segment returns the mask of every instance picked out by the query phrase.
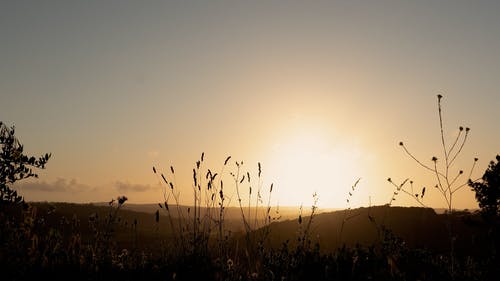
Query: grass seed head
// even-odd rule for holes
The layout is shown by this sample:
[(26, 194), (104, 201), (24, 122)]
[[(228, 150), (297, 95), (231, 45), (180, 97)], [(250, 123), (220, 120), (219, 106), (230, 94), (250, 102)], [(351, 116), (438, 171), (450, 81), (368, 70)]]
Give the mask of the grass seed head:
[(126, 196), (120, 196), (117, 198), (118, 202), (119, 205), (123, 205), (128, 199)]

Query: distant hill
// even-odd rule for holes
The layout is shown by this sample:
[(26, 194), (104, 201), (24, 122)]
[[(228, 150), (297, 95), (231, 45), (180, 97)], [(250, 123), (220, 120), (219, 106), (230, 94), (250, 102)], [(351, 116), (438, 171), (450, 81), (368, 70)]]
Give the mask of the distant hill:
[[(192, 207), (184, 206), (180, 206), (178, 211), (176, 206), (170, 206), (168, 213), (163, 204), (161, 208), (158, 204), (129, 204), (125, 203), (117, 214), (116, 224), (114, 226), (114, 237), (125, 245), (126, 244), (136, 240), (145, 246), (159, 243), (163, 240), (172, 238), (172, 234), (171, 225), (167, 215), (170, 213), (174, 226), (178, 226), (180, 212), (184, 218), (188, 218), (188, 208), (192, 215)], [(76, 221), (78, 228), (85, 240), (91, 240), (93, 234), (90, 225), (89, 218), (96, 215), (102, 222), (111, 214), (113, 214), (115, 209), (110, 207), (108, 203), (92, 203), (84, 204), (57, 202), (31, 202), (31, 204), (37, 208), (37, 212), (40, 218), (43, 217), (47, 227), (54, 227), (66, 231), (70, 231)], [(224, 224), (225, 230), (235, 233), (241, 232), (245, 229), (241, 217), (241, 209), (234, 207), (227, 207), (225, 211)], [(285, 213), (286, 218), (298, 217), (299, 208), (284, 208), (283, 212), (280, 207), (280, 213), (276, 214), (274, 209), (271, 210), (271, 217), (282, 216), (282, 212)], [(259, 218), (263, 218), (265, 208), (259, 208), (257, 213)], [(255, 215), (255, 208), (250, 209), (252, 216), (252, 222)], [(158, 210), (160, 217), (157, 223), (155, 214)], [(202, 215), (206, 213), (206, 208), (201, 208)]]
[[(234, 232), (243, 231), (244, 227), (242, 220), (241, 209), (238, 207), (225, 207), (224, 216), (227, 228)], [(281, 206), (279, 207), (272, 206), (270, 215), (273, 218), (280, 221), (298, 218), (300, 211), (300, 207)], [(157, 211), (160, 211), (160, 216), (167, 216), (168, 214), (163, 204), (151, 204), (132, 204), (126, 203), (122, 209), (137, 212), (153, 214)], [(180, 205), (178, 211), (177, 206), (169, 206), (170, 214), (173, 218), (178, 218), (181, 214), (187, 217), (188, 211), (192, 211), (192, 206)], [(266, 207), (259, 207), (257, 211), (257, 217), (262, 221), (267, 210)], [(331, 212), (339, 209), (329, 208), (327, 209), (319, 209), (317, 213)], [(253, 221), (255, 217), (256, 207), (250, 207), (250, 212), (252, 220)], [(102, 202), (97, 203), (92, 203), (92, 205), (99, 206), (108, 206), (108, 203)], [(205, 207), (201, 207), (201, 213), (206, 214), (207, 210)], [(244, 207), (245, 216), (248, 218), (248, 208)], [(303, 212), (307, 215), (308, 210)], [(216, 208), (214, 211), (218, 211)]]
[[(378, 206), (367, 208), (361, 208), (320, 213), (314, 216), (311, 226), (310, 237), (313, 243), (318, 242), (321, 250), (327, 252), (335, 250), (343, 245), (352, 246), (357, 244), (368, 246), (381, 241), (383, 228), (389, 229), (397, 236), (402, 238), (411, 247), (427, 248), (432, 250), (445, 252), (449, 250), (451, 238), (450, 233), (454, 234), (456, 241), (455, 245), (457, 251), (474, 249), (479, 252), (485, 245), (480, 244), (487, 233), (487, 229), (481, 222), (478, 215), (465, 212), (454, 213), (453, 215), (437, 214), (433, 209), (412, 207), (399, 207)], [(124, 247), (135, 247), (155, 249), (165, 240), (169, 240), (172, 236), (170, 225), (164, 208), (151, 204), (138, 205), (134, 204), (125, 204), (123, 209), (118, 212), (114, 235), (115, 241)], [(91, 240), (94, 236), (89, 221), (89, 217), (97, 215), (102, 221), (114, 211), (110, 207), (103, 204), (84, 204), (39, 202), (30, 204), (36, 206), (39, 217), (43, 217), (47, 225), (58, 229), (63, 232), (73, 231), (78, 228), (84, 240)], [(273, 222), (270, 226), (269, 246), (280, 247), (287, 239), (292, 246), (296, 243), (299, 231), (306, 227), (309, 217), (302, 217), (302, 224), (298, 224), (298, 208), (295, 214), (289, 209), (288, 218)], [(240, 208), (227, 208), (225, 228), (232, 231), (236, 238), (243, 233)], [(158, 209), (161, 215), (158, 223), (154, 214)], [(182, 211), (186, 213), (188, 207), (182, 206)], [(178, 223), (177, 218), (173, 217), (174, 226)]]
[[(279, 216), (283, 219), (290, 219), (298, 217), (300, 211), (300, 207), (281, 206), (279, 207), (271, 206), (271, 211), (273, 216), (277, 215), (276, 212), (277, 208), (279, 211)], [(157, 204), (125, 204), (124, 209), (136, 211), (138, 212), (153, 213), (162, 208)], [(241, 219), (241, 211), (239, 207), (225, 207), (225, 214), (226, 218), (231, 219)], [(189, 206), (181, 205), (180, 208), (182, 212), (187, 213), (187, 209), (193, 207)], [(337, 210), (333, 208), (326, 209), (320, 209), (319, 211), (320, 213), (327, 212), (331, 212)], [(105, 206), (109, 203), (92, 203), (95, 205), (100, 205)], [(255, 213), (255, 207), (250, 207), (251, 213)], [(259, 207), (259, 212), (264, 211), (266, 207)], [(177, 217), (177, 213), (174, 208), (172, 215)], [(202, 213), (204, 213), (205, 207), (202, 206)], [(247, 212), (247, 207), (244, 207), (245, 212)], [(175, 207), (174, 205), (169, 207)]]
[[(89, 204), (63, 203), (56, 202), (36, 202), (30, 204), (36, 207), (37, 217), (45, 219), (45, 226), (56, 228), (64, 234), (73, 231), (77, 231), (82, 235), (82, 239), (86, 241), (92, 240), (94, 235), (90, 220), (91, 216), (97, 218), (101, 225), (101, 228), (107, 218), (114, 213), (114, 210), (108, 206)], [(136, 245), (141, 246), (148, 247), (148, 244), (152, 243), (160, 237), (169, 237), (169, 229), (163, 224), (156, 224), (154, 215), (149, 213), (121, 209), (116, 216), (116, 222), (113, 226), (113, 237), (118, 243), (124, 247), (129, 247), (133, 241), (137, 241), (143, 245)]]
[[(394, 234), (402, 239), (411, 247), (427, 248), (439, 251), (449, 251), (451, 238), (450, 233), (455, 237), (456, 250), (465, 249), (469, 250), (479, 246), (482, 236), (487, 235), (486, 227), (481, 224), (478, 215), (465, 212), (458, 212), (450, 216), (443, 214), (437, 214), (433, 209), (416, 207), (399, 207), (377, 206), (376, 207), (352, 209), (319, 214), (313, 217), (310, 236), (313, 243), (318, 242), (323, 251), (332, 251), (344, 245), (351, 246), (358, 244), (368, 246), (380, 241), (383, 237), (382, 232), (383, 228), (390, 230)], [(271, 228), (271, 242), (274, 246), (278, 246), (288, 239), (293, 244), (297, 239), (297, 234), (300, 227), (305, 227), (310, 217), (304, 217), (300, 226), (297, 219), (272, 223)], [(342, 229), (343, 220), (344, 224)]]

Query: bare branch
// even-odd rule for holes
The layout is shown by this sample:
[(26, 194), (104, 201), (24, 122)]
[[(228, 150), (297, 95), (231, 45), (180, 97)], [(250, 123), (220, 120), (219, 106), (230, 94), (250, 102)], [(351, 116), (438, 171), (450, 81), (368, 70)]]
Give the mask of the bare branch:
[(446, 163), (448, 162), (448, 156), (445, 143), (444, 136), (443, 124), (442, 117), (441, 101), (442, 95), (439, 94), (437, 97), (438, 97), (438, 107), (439, 119), (440, 127), (441, 139), (444, 153), (445, 157)]
[[(434, 172), (434, 169), (424, 164), (420, 161), (411, 153), (409, 151), (403, 143), (401, 141), (400, 146), (402, 146), (405, 152), (415, 161), (421, 166), (428, 170), (432, 172)], [(443, 174), (439, 173), (441, 176), (445, 176)]]
[(450, 167), (454, 161), (458, 155), (459, 155), (463, 148), (466, 142), (468, 135), (468, 134), (470, 130), (469, 128), (466, 128), (466, 132), (463, 140), (460, 147), (456, 153), (455, 154), (451, 161), (449, 163)]
[(451, 147), (448, 152), (448, 155), (452, 154), (451, 153), (455, 147), (462, 133), (463, 129), (463, 128), (461, 125), (459, 128), (459, 132), (457, 136), (454, 141), (453, 145)]

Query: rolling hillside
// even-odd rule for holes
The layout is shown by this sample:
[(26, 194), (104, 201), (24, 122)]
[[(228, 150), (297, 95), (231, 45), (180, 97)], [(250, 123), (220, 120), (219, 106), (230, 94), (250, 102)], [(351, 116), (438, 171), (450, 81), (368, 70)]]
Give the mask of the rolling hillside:
[[(332, 252), (343, 245), (350, 246), (361, 245), (368, 246), (380, 242), (383, 238), (383, 230), (387, 229), (397, 236), (402, 238), (410, 247), (426, 248), (438, 251), (449, 251), (450, 229), (456, 238), (456, 250), (465, 249), (475, 249), (479, 251), (482, 246), (480, 242), (482, 236), (487, 235), (485, 226), (480, 223), (477, 215), (466, 213), (457, 213), (450, 217), (444, 214), (437, 214), (433, 209), (377, 206), (368, 208), (362, 208), (321, 213), (314, 216), (310, 228), (309, 237), (313, 243), (319, 243), (321, 251)], [(168, 240), (172, 234), (165, 210), (150, 204), (142, 206), (130, 204), (128, 208), (124, 208), (117, 213), (114, 235), (118, 243), (125, 247), (137, 246), (147, 248), (155, 248), (161, 241)], [(108, 216), (114, 212), (109, 206), (88, 204), (54, 203), (31, 203), (37, 208), (37, 212), (46, 220), (47, 226), (53, 226), (64, 231), (74, 231), (76, 226), (84, 239), (92, 239), (92, 229), (89, 222), (89, 218), (96, 215), (103, 222)], [(280, 247), (287, 239), (292, 246), (296, 242), (300, 232), (305, 230), (310, 217), (302, 217), (302, 224), (298, 224), (298, 215), (294, 218), (284, 219), (271, 223), (268, 246)], [(225, 220), (225, 228), (234, 233), (235, 237), (243, 235), (243, 226), (238, 208), (231, 208)], [(154, 213), (160, 209), (160, 215), (158, 223)], [(174, 225), (177, 225), (177, 218), (173, 218)]]
[[(462, 250), (479, 249), (481, 245), (481, 237), (487, 234), (487, 228), (480, 223), (479, 215), (463, 212), (456, 213), (451, 216), (444, 214), (437, 214), (433, 209), (414, 207), (398, 207), (378, 206), (369, 208), (362, 208), (324, 213), (314, 216), (310, 230), (310, 238), (313, 243), (319, 243), (322, 251), (333, 251), (343, 245), (350, 246), (360, 245), (369, 246), (381, 241), (384, 229), (391, 231), (395, 235), (403, 239), (408, 246), (417, 248), (426, 248), (442, 252), (450, 249), (450, 234), (456, 239), (455, 250)], [(297, 219), (272, 223), (270, 239), (273, 246), (278, 246), (284, 241), (288, 240), (292, 243), (296, 242), (299, 231), (305, 229), (310, 217), (304, 217), (300, 225)]]

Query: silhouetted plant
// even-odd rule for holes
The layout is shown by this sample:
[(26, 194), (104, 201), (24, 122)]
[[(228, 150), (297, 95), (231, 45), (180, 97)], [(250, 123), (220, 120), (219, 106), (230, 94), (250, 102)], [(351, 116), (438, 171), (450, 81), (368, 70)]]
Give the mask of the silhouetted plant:
[(348, 206), (344, 211), (344, 212), (338, 236), (338, 240), (339, 246), (342, 242), (342, 236), (345, 225), (348, 221), (360, 215), (360, 212), (357, 212), (353, 213), (351, 209), (351, 203), (352, 197), (355, 191), (357, 186), (361, 179), (362, 178), (358, 178), (355, 183), (351, 186), (351, 190), (349, 190), (348, 195), (346, 201), (348, 205)]
[(44, 169), (46, 164), (50, 157), (50, 154), (46, 154), (37, 158), (23, 154), (24, 148), (15, 135), (15, 127), (13, 126), (9, 128), (2, 122), (0, 122), (0, 201), (0, 205), (15, 203), (17, 204), (23, 202), (23, 198), (14, 190), (9, 186), (20, 180), (32, 177), (39, 177), (32, 169), (35, 168)]
[[(459, 180), (463, 175), (465, 171), (461, 170), (453, 174), (451, 169), (457, 158), (461, 153), (464, 146), (469, 136), (470, 128), (459, 126), (459, 132), (453, 141), (447, 144), (445, 137), (442, 114), (441, 100), (443, 97), (441, 94), (437, 95), (438, 105), (438, 110), (440, 133), (442, 151), (444, 160), (439, 168), (437, 156), (432, 156), (430, 165), (421, 161), (413, 155), (402, 141), (399, 144), (407, 155), (412, 159), (420, 166), (434, 174), (436, 181), (435, 187), (440, 193), (446, 204), (449, 213), (453, 212), (453, 197), (455, 193), (467, 185), (469, 180), (475, 182), (471, 177), (477, 162), (479, 158), (475, 158), (468, 174), (468, 178), (461, 182)], [(402, 191), (414, 198), (420, 205), (425, 206), (422, 201), (425, 191), (425, 187), (423, 187), (421, 192), (415, 193), (413, 190), (413, 183), (411, 180), (411, 191), (404, 189), (405, 184), (409, 179), (405, 180), (402, 184), (398, 185), (394, 184), (389, 177), (389, 182), (396, 186), (398, 191)]]
[(298, 220), (299, 227), (298, 231), (298, 235), (297, 240), (298, 238), (297, 250), (298, 252), (303, 251), (309, 251), (312, 242), (310, 238), (311, 226), (318, 207), (317, 208), (318, 197), (317, 193), (313, 193), (313, 203), (311, 207), (311, 213), (307, 218), (307, 222), (304, 226), (304, 219), (302, 211), (303, 209), (301, 205)]
[[(447, 212), (449, 215), (447, 224), (450, 240), (450, 255), (449, 270), (452, 277), (456, 274), (455, 265), (456, 267), (455, 254), (455, 242), (457, 238), (455, 231), (453, 229), (451, 215), (453, 211), (453, 196), (470, 182), (474, 182), (477, 180), (470, 180), (477, 162), (479, 158), (474, 158), (467, 178), (463, 182), (459, 180), (464, 176), (464, 171), (460, 169), (453, 174), (452, 167), (455, 162), (462, 151), (464, 146), (468, 139), (470, 128), (468, 127), (459, 126), (457, 136), (450, 142), (445, 141), (445, 132), (443, 122), (441, 101), (443, 97), (441, 94), (437, 94), (437, 99), (440, 135), (440, 139), (443, 161), (439, 161), (436, 156), (431, 156), (431, 164), (427, 164), (420, 160), (410, 152), (406, 145), (402, 141), (398, 143), (402, 148), (404, 152), (420, 166), (434, 175), (436, 181), (435, 188), (440, 193), (446, 204)], [(425, 206), (422, 201), (426, 188), (423, 186), (421, 193), (415, 193), (413, 189), (413, 182), (410, 181), (411, 187), (411, 191), (405, 190), (405, 185), (410, 179), (404, 180), (400, 185), (394, 184), (390, 178), (387, 180), (397, 188), (393, 195), (391, 201), (395, 200), (395, 196), (401, 191), (407, 194), (416, 200), (420, 205)]]
[(488, 167), (484, 174), (480, 180), (475, 182), (469, 181), (469, 185), (475, 193), (476, 200), (478, 201), (481, 212), (485, 217), (490, 218), (500, 217), (500, 155), (496, 155), (496, 163), (493, 161), (490, 162)]
[[(165, 185), (163, 195), (164, 202), (158, 206), (167, 213), (172, 235), (177, 242), (173, 246), (178, 247), (178, 251), (184, 253), (207, 255), (210, 239), (212, 232), (217, 231), (218, 241), (220, 248), (227, 236), (223, 224), (225, 209), (226, 197), (224, 193), (223, 182), (220, 176), (229, 162), (230, 157), (227, 158), (220, 173), (214, 173), (208, 168), (205, 174), (202, 170), (205, 156), (203, 152), (199, 160), (197, 161), (193, 170), (193, 208), (189, 207), (184, 211), (179, 201), (180, 195), (180, 191), (177, 186), (174, 167), (170, 166), (170, 174), (166, 175), (157, 171), (153, 166), (153, 171)], [(173, 205), (169, 202), (173, 199)], [(173, 222), (176, 217), (177, 223)]]
[[(424, 204), (423, 199), (426, 191), (426, 187), (423, 187), (421, 191), (417, 193), (415, 189), (414, 188), (413, 181), (408, 178), (404, 180), (399, 184), (396, 184), (391, 178), (387, 178), (388, 182), (392, 184), (395, 188), (395, 189), (388, 204), (388, 205), (392, 205), (393, 201), (395, 201), (397, 196), (401, 192), (409, 196), (415, 200), (418, 204), (425, 208), (428, 207)], [(408, 191), (406, 187), (409, 182), (410, 188)]]
[[(234, 170), (229, 172), (233, 179), (233, 183), (237, 196), (237, 202), (240, 212), (245, 242), (243, 247), (230, 247), (230, 243), (238, 243), (238, 237), (232, 237), (232, 233), (225, 227), (225, 215), (226, 207), (230, 202), (222, 176), (230, 164), (231, 156), (226, 158), (219, 172), (215, 173), (210, 169), (203, 166), (205, 155), (203, 152), (193, 169), (193, 205), (184, 210), (179, 202), (180, 192), (175, 181), (174, 167), (170, 167), (170, 173), (166, 175), (160, 172), (153, 166), (153, 171), (164, 184), (164, 190), (163, 195), (164, 203), (159, 205), (160, 209), (164, 210), (167, 214), (173, 237), (175, 242), (168, 247), (172, 250), (169, 257), (177, 260), (188, 259), (195, 263), (202, 262), (207, 259), (216, 259), (221, 269), (227, 269), (225, 261), (231, 260), (231, 273), (243, 264), (240, 258), (244, 259), (246, 267), (257, 269), (256, 256), (261, 252), (270, 230), (269, 225), (274, 218), (271, 215), (270, 198), (273, 186), (269, 188), (267, 206), (263, 203), (261, 169), (262, 164), (258, 163), (258, 176), (252, 178), (250, 173), (243, 170), (244, 165), (242, 161), (233, 162), (236, 166)], [(243, 201), (243, 187), (248, 187), (248, 203), (245, 207)], [(173, 200), (173, 206), (168, 202)]]

